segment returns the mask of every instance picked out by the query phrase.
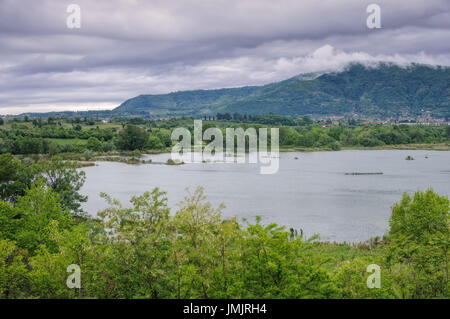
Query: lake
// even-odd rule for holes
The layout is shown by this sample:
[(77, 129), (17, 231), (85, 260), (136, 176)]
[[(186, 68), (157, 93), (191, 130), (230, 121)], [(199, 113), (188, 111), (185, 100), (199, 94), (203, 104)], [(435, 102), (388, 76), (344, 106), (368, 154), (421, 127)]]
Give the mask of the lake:
[[(348, 150), (335, 152), (292, 152), (280, 153), (279, 173), (271, 175), (259, 175), (259, 164), (196, 163), (175, 166), (152, 164), (133, 165), (111, 162), (97, 162), (97, 166), (82, 168), (86, 173), (86, 182), (81, 191), (90, 198), (82, 207), (92, 214), (106, 207), (105, 201), (99, 197), (99, 192), (105, 192), (121, 201), (125, 205), (131, 197), (157, 187), (167, 192), (172, 213), (176, 210), (175, 204), (184, 198), (188, 186), (192, 191), (198, 186), (203, 186), (210, 202), (216, 206), (223, 202), (226, 206), (223, 217), (235, 216), (253, 221), (256, 216), (261, 216), (264, 224), (272, 222), (302, 230), (307, 237), (319, 233), (321, 240), (355, 242), (364, 241), (374, 236), (381, 236), (387, 231), (391, 206), (400, 200), (403, 192), (411, 193), (431, 187), (441, 195), (450, 195), (450, 151), (368, 150)], [(145, 155), (155, 162), (165, 162), (171, 154)], [(383, 175), (345, 175), (352, 172), (383, 172)], [(410, 154), (415, 160), (404, 160)]]

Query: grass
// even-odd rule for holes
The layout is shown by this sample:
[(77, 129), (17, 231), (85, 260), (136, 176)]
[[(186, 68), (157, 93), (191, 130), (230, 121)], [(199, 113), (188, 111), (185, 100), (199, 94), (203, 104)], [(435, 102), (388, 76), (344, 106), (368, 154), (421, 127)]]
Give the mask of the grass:
[(88, 131), (91, 129), (95, 129), (97, 126), (102, 129), (112, 129), (110, 128), (118, 129), (122, 129), (122, 125), (118, 123), (105, 123), (107, 124), (102, 124), (88, 125), (80, 124), (82, 128), (83, 131)]
[(74, 138), (69, 139), (53, 138), (48, 139), (58, 144), (59, 145), (77, 144), (85, 145), (87, 144), (87, 140), (80, 139)]
[(128, 158), (130, 157), (116, 156), (97, 156), (91, 160), (96, 161), (117, 162), (129, 164), (151, 164), (153, 160), (141, 160), (138, 158), (134, 157)]
[(167, 165), (181, 165), (185, 164), (184, 162), (176, 161), (175, 159), (175, 161), (171, 159), (168, 159), (167, 161)]
[(424, 150), (449, 151), (450, 149), (450, 142), (445, 142), (447, 143), (432, 143), (410, 144), (387, 145), (375, 147), (371, 147), (363, 148), (364, 149), (370, 149), (391, 150)]
[[(9, 130), (15, 122), (10, 121), (6, 120), (4, 120), (4, 124), (0, 126), (0, 128), (7, 129)], [(24, 125), (28, 127), (28, 128), (32, 128), (33, 126), (31, 122), (22, 123), (22, 122), (20, 123), (15, 123), (18, 125)]]
[(347, 261), (352, 260), (356, 258), (367, 257), (374, 257), (383, 255), (384, 245), (371, 245), (363, 243), (355, 244), (340, 243), (320, 242), (317, 242), (309, 244), (308, 248), (312, 249), (315, 253), (319, 253), (320, 256), (323, 257), (323, 266), (330, 271), (334, 269)]

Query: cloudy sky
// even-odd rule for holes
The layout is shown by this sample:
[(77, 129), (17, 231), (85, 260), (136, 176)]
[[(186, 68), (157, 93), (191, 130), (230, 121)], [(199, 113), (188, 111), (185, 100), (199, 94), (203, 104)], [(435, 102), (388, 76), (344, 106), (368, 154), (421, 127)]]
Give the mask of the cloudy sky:
[[(111, 109), (129, 98), (141, 94), (166, 93), (179, 90), (216, 88), (263, 84), (287, 78), (300, 73), (340, 70), (351, 61), (370, 63), (383, 60), (405, 64), (416, 62), (437, 65), (450, 65), (450, 0), (190, 0), (32, 0), (0, 0), (0, 114), (11, 114), (57, 110)], [(368, 14), (365, 9), (371, 2), (381, 6), (381, 29), (369, 29), (366, 24)], [(67, 6), (73, 3), (81, 7), (81, 29), (67, 28)]]

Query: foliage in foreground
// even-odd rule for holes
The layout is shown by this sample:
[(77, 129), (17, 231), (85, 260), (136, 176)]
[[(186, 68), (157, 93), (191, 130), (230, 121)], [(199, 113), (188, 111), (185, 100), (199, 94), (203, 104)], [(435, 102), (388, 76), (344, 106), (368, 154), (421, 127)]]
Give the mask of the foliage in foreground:
[[(387, 240), (351, 246), (346, 244), (326, 243), (300, 237), (275, 224), (263, 225), (259, 221), (241, 224), (235, 219), (223, 219), (220, 214), (223, 207), (213, 208), (207, 201), (201, 188), (189, 194), (173, 213), (168, 208), (166, 194), (157, 188), (131, 199), (131, 207), (124, 207), (117, 201), (103, 194), (110, 207), (98, 214), (98, 219), (74, 218), (63, 199), (64, 189), (56, 188), (40, 178), (12, 200), (0, 202), (0, 298), (437, 298), (448, 298), (449, 200), (430, 191), (416, 193), (413, 198), (405, 194), (401, 202), (394, 206)], [(81, 267), (81, 289), (70, 289), (66, 287), (67, 267), (74, 263)], [(366, 284), (369, 275), (366, 271), (368, 264), (378, 264), (381, 268), (381, 288), (369, 289)]]

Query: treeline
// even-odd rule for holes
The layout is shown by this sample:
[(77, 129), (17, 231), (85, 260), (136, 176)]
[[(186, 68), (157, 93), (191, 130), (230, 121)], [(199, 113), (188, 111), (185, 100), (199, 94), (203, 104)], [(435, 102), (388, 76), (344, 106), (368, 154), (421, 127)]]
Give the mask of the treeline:
[[(171, 136), (172, 130), (177, 127), (184, 127), (194, 131), (193, 119), (187, 118), (160, 120), (137, 118), (122, 118), (114, 119), (111, 127), (94, 122), (97, 126), (89, 124), (91, 120), (61, 119), (57, 120), (50, 118), (41, 125), (26, 125), (28, 120), (16, 121), (7, 128), (0, 128), (0, 153), (25, 154), (46, 154), (94, 152), (164, 150), (169, 150), (172, 145)], [(203, 131), (212, 126), (220, 128), (225, 136), (226, 127), (245, 128), (279, 127), (280, 135), (279, 144), (284, 147), (313, 148), (339, 150), (343, 147), (374, 147), (387, 145), (444, 143), (450, 140), (450, 125), (437, 126), (415, 125), (359, 125), (354, 121), (344, 121), (336, 125), (323, 125), (313, 122), (308, 116), (297, 120), (291, 117), (272, 115), (260, 115), (246, 116), (237, 114), (235, 119), (227, 120), (208, 120), (203, 122)]]
[[(279, 128), (279, 145), (283, 147), (316, 148), (321, 149), (326, 148), (334, 150), (340, 150), (342, 146), (372, 147), (388, 145), (411, 144), (425, 144), (449, 142), (450, 138), (450, 126), (446, 125), (440, 126), (410, 125), (369, 125), (351, 126), (346, 124), (329, 126), (325, 127), (317, 124), (294, 126), (274, 126)], [(231, 124), (229, 123), (225, 126), (215, 125), (219, 122), (204, 122), (202, 126), (203, 131), (210, 127), (221, 127), (223, 136), (225, 136), (226, 131), (226, 127), (237, 128), (241, 126), (244, 130), (250, 128), (255, 128), (258, 134), (258, 128), (268, 127), (262, 124), (245, 123)]]
[[(46, 124), (40, 128), (31, 128), (25, 125), (14, 125), (8, 130), (0, 129), (0, 153), (25, 154), (50, 154), (52, 155), (60, 153), (82, 153), (86, 151), (101, 152), (108, 152), (118, 150), (143, 150), (147, 149), (158, 150), (164, 149), (168, 147), (172, 144), (170, 137), (170, 131), (163, 129), (148, 129), (126, 124), (125, 129), (119, 130), (115, 128), (102, 128), (96, 127), (85, 130), (74, 128), (66, 128), (62, 126)], [(67, 140), (67, 144), (60, 141), (56, 142), (55, 139), (63, 140)]]
[(397, 125), (391, 125), (387, 126), (381, 125), (368, 125), (352, 127), (344, 125), (339, 126), (321, 127), (280, 127), (280, 144), (307, 147), (321, 147), (328, 146), (334, 149), (338, 149), (342, 146), (357, 146), (370, 147), (388, 145), (408, 144), (417, 143), (436, 143), (447, 142), (450, 138), (450, 126)]
[[(104, 193), (108, 206), (95, 220), (76, 213), (78, 204), (84, 199), (75, 197), (84, 178), (69, 164), (65, 164), (56, 158), (47, 163), (22, 163), (6, 154), (0, 156), (0, 187), (1, 191), (0, 212), (0, 298), (445, 298), (449, 297), (448, 265), (449, 215), (449, 200), (430, 191), (418, 192), (412, 197), (404, 195), (402, 201), (393, 207), (389, 233), (383, 240), (375, 239), (369, 243), (356, 245), (321, 243), (315, 237), (308, 239), (275, 224), (263, 225), (260, 221), (239, 223), (235, 218), (225, 219), (221, 217), (222, 206), (215, 208), (207, 202), (202, 188), (190, 193), (175, 211), (168, 208), (166, 193), (157, 189), (132, 198), (128, 209)], [(381, 270), (381, 288), (367, 288), (367, 267), (371, 264), (378, 264)], [(81, 272), (81, 288), (69, 289), (66, 284), (68, 265), (79, 265)]]
[[(214, 119), (221, 121), (231, 121), (249, 123), (256, 123), (270, 125), (296, 126), (308, 125), (313, 123), (313, 120), (309, 116), (304, 116), (300, 118), (296, 118), (289, 116), (285, 116), (272, 114), (262, 115), (251, 115), (236, 113), (232, 114), (228, 113), (218, 113)], [(205, 120), (211, 120), (211, 117), (205, 117)]]

